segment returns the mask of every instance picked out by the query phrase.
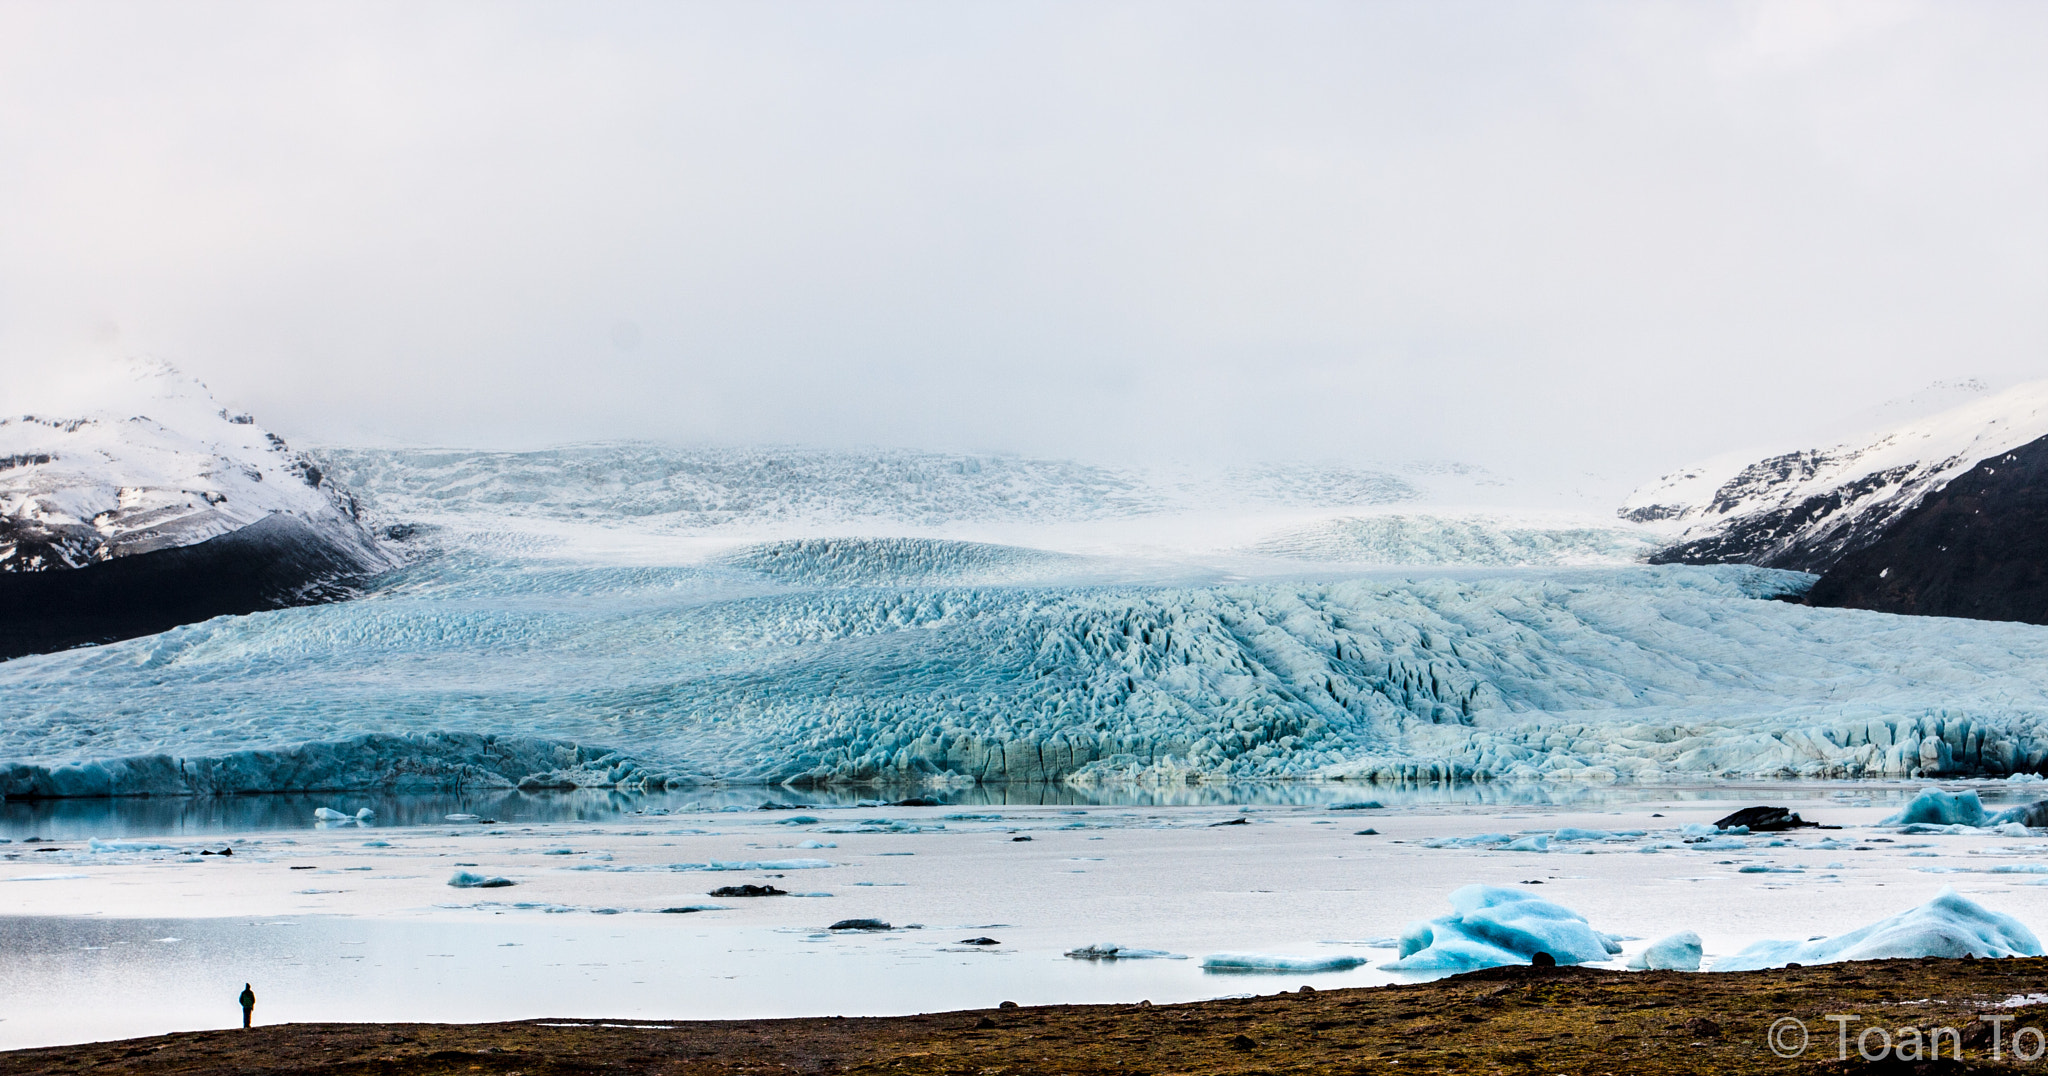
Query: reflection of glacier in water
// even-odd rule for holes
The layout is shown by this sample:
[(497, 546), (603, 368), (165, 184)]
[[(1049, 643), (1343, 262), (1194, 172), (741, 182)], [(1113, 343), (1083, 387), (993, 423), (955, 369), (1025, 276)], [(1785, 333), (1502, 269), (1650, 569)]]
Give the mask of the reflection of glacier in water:
[[(974, 784), (1179, 787), (1311, 778), (1359, 781), (1699, 779), (2003, 774), (2048, 762), (2048, 634), (2038, 627), (1813, 609), (1767, 599), (1801, 590), (1812, 577), (1740, 567), (1438, 568), (1428, 573), (1364, 572), (1342, 552), (1365, 539), (1349, 515), (1319, 531), (1297, 519), (1271, 533), (1339, 535), (1292, 560), (1243, 553), (1262, 545), (1236, 534), (1211, 553), (1084, 554), (1016, 529), (1035, 514), (1053, 523), (1167, 512), (1173, 497), (1119, 474), (1065, 465), (926, 457), (730, 459), (716, 467), (657, 452), (636, 480), (604, 484), (619, 448), (596, 459), (360, 454), (339, 463), (386, 521), (414, 522), (423, 556), (364, 601), (208, 621), (140, 640), (0, 663), (0, 794), (612, 787), (659, 789), (711, 782), (949, 788)], [(1467, 520), (1451, 527), (1402, 522), (1400, 543), (1425, 542), (1433, 564), (1616, 555), (1638, 547), (1582, 528), (1540, 533)], [(866, 539), (716, 537), (887, 509), (900, 536)], [(1007, 526), (995, 542), (901, 535), (906, 516)], [(1310, 482), (1340, 500), (1402, 499), (1414, 491), (1356, 474)], [(1367, 560), (1390, 549), (1371, 531)]]
[[(714, 785), (667, 791), (573, 790), (534, 792), (511, 790), (407, 794), (378, 790), (245, 796), (99, 797), (0, 801), (0, 838), (62, 840), (175, 836), (190, 838), (314, 828), (315, 809), (336, 806), (347, 816), (367, 807), (372, 813), (365, 821), (336, 824), (368, 831), (444, 825), (448, 815), (471, 815), (486, 825), (674, 820), (711, 825), (728, 812), (774, 819), (805, 811), (863, 811), (908, 800), (967, 810), (1012, 807), (1341, 807), (1358, 813), (1344, 815), (1368, 826), (1378, 811), (1410, 807), (1599, 808), (1649, 802), (1726, 803), (1730, 809), (1762, 799), (1791, 804), (1854, 802), (1903, 805), (1923, 787), (1918, 782), (1736, 782), (1691, 786), (1504, 781), (1372, 785), (1331, 782), (1208, 783), (1170, 786), (1125, 784), (1077, 785), (1062, 782), (981, 784), (938, 791), (916, 785), (891, 788), (836, 786), (795, 789), (756, 785)], [(1993, 782), (1979, 790), (1983, 802), (1996, 806), (2032, 801), (2039, 786)]]

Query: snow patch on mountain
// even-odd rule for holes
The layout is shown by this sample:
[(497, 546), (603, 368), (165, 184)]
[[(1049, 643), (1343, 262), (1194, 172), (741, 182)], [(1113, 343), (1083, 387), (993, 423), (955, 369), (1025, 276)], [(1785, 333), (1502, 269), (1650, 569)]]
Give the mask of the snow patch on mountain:
[(202, 384), (162, 364), (136, 364), (102, 385), (91, 407), (0, 417), (0, 572), (32, 572), (76, 569), (118, 558), (197, 544), (241, 529), (279, 512), (293, 516), (370, 569), (393, 566), (392, 555), (359, 524), (357, 503), (308, 458), (246, 416), (222, 409)]
[(1830, 448), (1795, 451), (1758, 460), (1731, 454), (1668, 475), (1631, 493), (1619, 511), (1625, 519), (1666, 528), (1675, 543), (1654, 559), (1690, 563), (1739, 562), (1817, 572), (1876, 539), (1904, 513), (1980, 461), (2048, 436), (2048, 380), (2026, 384)]

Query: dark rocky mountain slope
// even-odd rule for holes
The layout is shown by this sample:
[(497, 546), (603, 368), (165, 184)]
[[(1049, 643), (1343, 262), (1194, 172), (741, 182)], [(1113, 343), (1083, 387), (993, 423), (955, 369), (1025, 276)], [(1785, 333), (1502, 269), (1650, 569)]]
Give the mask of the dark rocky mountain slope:
[(1911, 508), (1872, 542), (1836, 561), (1808, 594), (1810, 604), (1909, 614), (2048, 624), (2048, 438), (2043, 438), (1980, 463)]

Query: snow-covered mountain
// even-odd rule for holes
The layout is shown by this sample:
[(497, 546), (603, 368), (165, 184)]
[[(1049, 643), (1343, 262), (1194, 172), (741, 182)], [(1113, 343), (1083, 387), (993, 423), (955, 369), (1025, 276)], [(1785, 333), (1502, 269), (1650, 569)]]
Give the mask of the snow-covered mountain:
[(1849, 554), (1872, 545), (1908, 511), (1980, 463), (2048, 436), (2048, 380), (2026, 384), (1830, 448), (1796, 451), (1755, 460), (1729, 455), (1666, 476), (1632, 493), (1619, 511), (1625, 519), (1674, 529), (1673, 543), (1651, 558), (1656, 563), (1741, 563), (1822, 573)]
[(100, 386), (92, 407), (0, 417), (0, 591), (15, 609), (0, 633), (0, 657), (142, 634), (203, 617), (290, 604), (325, 593), (338, 582), (397, 566), (395, 555), (361, 523), (355, 499), (329, 481), (318, 466), (248, 417), (224, 410), (201, 384), (162, 364), (135, 365), (112, 383)]

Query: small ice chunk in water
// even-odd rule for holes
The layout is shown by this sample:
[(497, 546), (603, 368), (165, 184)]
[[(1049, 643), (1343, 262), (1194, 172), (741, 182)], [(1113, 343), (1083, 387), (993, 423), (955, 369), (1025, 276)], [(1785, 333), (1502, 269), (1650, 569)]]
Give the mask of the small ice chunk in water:
[(1410, 924), (1401, 937), (1398, 960), (1382, 967), (1388, 970), (1467, 970), (1531, 962), (1536, 953), (1547, 953), (1560, 965), (1603, 960), (1621, 951), (1619, 943), (1595, 930), (1578, 913), (1520, 890), (1471, 884), (1451, 893), (1452, 915)]
[(1698, 971), (1702, 965), (1703, 949), (1701, 937), (1693, 931), (1686, 931), (1659, 939), (1628, 960), (1625, 966), (1635, 970), (1657, 970)]
[(1550, 837), (1546, 835), (1533, 835), (1520, 838), (1511, 842), (1504, 846), (1503, 850), (1507, 851), (1530, 852), (1549, 852)]
[(1983, 958), (2044, 955), (2037, 937), (2014, 917), (1989, 910), (1945, 888), (1932, 902), (1840, 935), (1803, 942), (1761, 941), (1715, 963), (1714, 971), (1742, 971), (1778, 967), (1790, 962), (1817, 964), (1841, 961), (1925, 957), (1961, 958), (1967, 955)]
[(375, 814), (370, 808), (362, 808), (353, 814), (327, 807), (319, 807), (314, 810), (315, 821), (320, 823), (341, 824), (364, 824)]
[(450, 822), (473, 822), (478, 820), (480, 816), (469, 813), (453, 813), (444, 816), (444, 820)]
[(1616, 835), (1608, 831), (1571, 827), (1559, 828), (1551, 838), (1560, 842), (1585, 841), (1602, 841), (1610, 838)]
[(1151, 959), (1186, 959), (1184, 955), (1175, 954), (1162, 950), (1138, 949), (1107, 943), (1098, 943), (1069, 951), (1064, 955), (1075, 959), (1098, 960)]
[(1201, 965), (1205, 970), (1251, 972), (1272, 972), (1301, 973), (1348, 970), (1365, 964), (1365, 958), (1351, 955), (1313, 956), (1233, 952), (1213, 954), (1204, 958)]
[(452, 887), (463, 888), (496, 888), (513, 886), (514, 882), (506, 878), (494, 876), (485, 876), (464, 870), (458, 870), (450, 879), (447, 884)]

